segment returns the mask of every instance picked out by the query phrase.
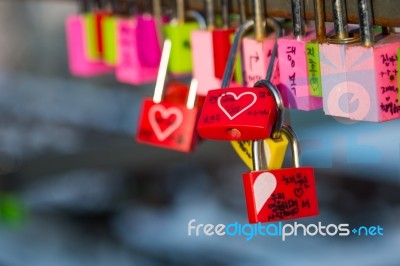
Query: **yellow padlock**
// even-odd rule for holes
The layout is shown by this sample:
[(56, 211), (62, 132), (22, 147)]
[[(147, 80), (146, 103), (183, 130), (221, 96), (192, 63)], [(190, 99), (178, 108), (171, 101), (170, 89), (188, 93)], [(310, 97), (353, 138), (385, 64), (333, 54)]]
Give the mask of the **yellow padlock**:
[[(265, 158), (267, 158), (267, 165), (268, 169), (273, 170), (281, 168), (285, 157), (286, 152), (289, 142), (287, 136), (283, 133), (279, 139), (275, 139), (269, 138), (264, 140), (264, 144)], [(253, 141), (232, 141), (231, 143), (234, 149), (246, 165), (250, 170), (254, 170), (252, 160), (253, 157), (252, 146)]]

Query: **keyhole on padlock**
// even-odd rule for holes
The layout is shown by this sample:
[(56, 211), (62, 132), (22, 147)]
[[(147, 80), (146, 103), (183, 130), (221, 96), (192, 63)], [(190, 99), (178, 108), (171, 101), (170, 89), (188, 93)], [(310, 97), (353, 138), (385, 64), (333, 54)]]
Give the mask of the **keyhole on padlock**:
[(187, 40), (183, 42), (183, 47), (186, 49), (191, 49), (190, 41), (188, 40)]
[(241, 133), (238, 129), (234, 128), (229, 128), (231, 129), (227, 129), (227, 134), (229, 134), (230, 135), (232, 139), (239, 139), (241, 137)]

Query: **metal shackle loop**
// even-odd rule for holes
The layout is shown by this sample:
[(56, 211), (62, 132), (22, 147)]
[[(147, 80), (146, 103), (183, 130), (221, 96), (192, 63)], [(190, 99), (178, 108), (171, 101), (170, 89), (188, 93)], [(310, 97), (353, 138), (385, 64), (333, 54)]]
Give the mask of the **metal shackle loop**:
[[(294, 167), (297, 168), (301, 167), (300, 156), (300, 146), (298, 138), (296, 134), (292, 128), (289, 125), (285, 124), (282, 127), (282, 133), (286, 135), (290, 142), (292, 158)], [(262, 152), (265, 147), (264, 146), (264, 140), (255, 140), (252, 144), (252, 150), (253, 154), (252, 159), (253, 167), (253, 171), (259, 171), (263, 170), (262, 162), (262, 158), (261, 154), (265, 154), (266, 153)], [(268, 158), (264, 158), (266, 162), (267, 160), (268, 162)], [(268, 170), (265, 165), (264, 170)]]
[(254, 87), (263, 88), (265, 88), (269, 90), (274, 98), (276, 103), (278, 114), (278, 118), (274, 124), (272, 134), (271, 132), (271, 137), (274, 139), (280, 139), (281, 135), (281, 130), (283, 125), (284, 119), (284, 105), (282, 97), (279, 91), (276, 86), (271, 83), (270, 81), (266, 80), (261, 80), (256, 83)]

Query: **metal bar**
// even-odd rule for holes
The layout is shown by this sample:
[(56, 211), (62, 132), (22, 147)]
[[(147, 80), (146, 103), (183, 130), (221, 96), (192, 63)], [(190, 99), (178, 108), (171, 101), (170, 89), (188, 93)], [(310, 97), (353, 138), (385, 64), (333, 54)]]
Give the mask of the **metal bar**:
[(292, 7), (293, 27), (293, 33), (295, 37), (300, 38), (304, 37), (305, 35), (305, 28), (304, 9), (304, 0), (292, 0)]
[(361, 41), (364, 46), (372, 46), (374, 43), (373, 22), (373, 17), (371, 5), (371, 1), (369, 0), (358, 0), (359, 17), (360, 23), (360, 35)]
[(346, 7), (345, 0), (331, 0), (332, 4), (333, 14), (333, 19), (335, 31), (339, 39), (344, 39), (349, 37), (348, 31), (348, 27), (346, 11)]
[(326, 20), (325, 15), (325, 5), (324, 0), (314, 0), (315, 23), (316, 27), (316, 38), (318, 42), (324, 42), (326, 39), (326, 28), (325, 24)]

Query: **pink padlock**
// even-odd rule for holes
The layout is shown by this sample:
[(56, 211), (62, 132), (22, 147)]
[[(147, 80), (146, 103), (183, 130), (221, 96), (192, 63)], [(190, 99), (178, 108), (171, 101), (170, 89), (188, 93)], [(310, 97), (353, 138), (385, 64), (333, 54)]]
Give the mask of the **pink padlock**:
[[(65, 23), (66, 31), (67, 48), (68, 56), (69, 69), (71, 74), (75, 76), (86, 77), (96, 76), (106, 74), (114, 70), (111, 67), (107, 66), (101, 61), (96, 61), (88, 60), (86, 50), (86, 39), (87, 35), (85, 31), (85, 26), (84, 19), (82, 14), (75, 14), (68, 17)], [(88, 8), (87, 1), (82, 1), (82, 12), (89, 12)]]
[(159, 66), (161, 57), (161, 39), (157, 26), (157, 19), (161, 24), (161, 13), (157, 16), (153, 16), (148, 13), (144, 13), (144, 14), (137, 16), (137, 39), (140, 40), (137, 44), (138, 54), (140, 63), (145, 67), (153, 68)]
[[(263, 0), (255, 0), (253, 3), (253, 7), (255, 26), (255, 37), (245, 37), (242, 42), (244, 72), (245, 74), (244, 79), (246, 86), (252, 87), (258, 81), (265, 78), (271, 57), (276, 38), (275, 35), (281, 33), (271, 33), (266, 36), (264, 24), (264, 11), (265, 9)], [(278, 62), (275, 62), (275, 67), (271, 81), (276, 86), (278, 86), (280, 81), (279, 74), (279, 69)], [(276, 25), (274, 25), (275, 29)]]
[(192, 61), (192, 70), (193, 78), (198, 81), (198, 85), (197, 94), (202, 96), (206, 96), (209, 90), (217, 88), (221, 86), (221, 80), (215, 77), (214, 72), (214, 60), (213, 53), (214, 55), (212, 30), (215, 26), (214, 13), (214, 1), (210, 0), (206, 0), (207, 22), (207, 30), (203, 30), (201, 29), (192, 31), (191, 35)]
[(119, 56), (118, 55), (119, 61), (116, 68), (116, 78), (121, 82), (137, 85), (152, 82), (156, 80), (158, 69), (158, 65), (150, 60), (146, 61), (152, 63), (151, 66), (146, 65), (141, 62), (145, 59), (139, 57), (139, 43), (144, 40), (138, 38), (138, 18), (126, 18), (120, 20), (118, 32)]
[[(400, 107), (398, 102), (397, 87), (398, 74), (397, 63), (397, 53), (400, 46), (400, 36), (396, 35), (380, 36), (374, 37), (372, 26), (371, 2), (364, 0), (359, 3), (360, 26), (360, 34), (356, 33), (348, 32), (346, 23), (335, 23), (336, 33), (328, 38), (329, 43), (320, 46), (321, 60), (321, 67), (324, 104), (324, 112), (329, 115), (338, 116), (360, 121), (380, 122), (400, 118)], [(345, 5), (339, 0), (335, 8), (340, 10)], [(344, 12), (336, 12), (336, 15), (345, 17)], [(360, 40), (361, 35), (362, 44), (352, 43)]]
[(308, 70), (307, 51), (307, 47), (306, 46), (308, 42), (315, 39), (315, 31), (313, 26), (306, 29), (304, 14), (304, 0), (292, 0), (293, 22), (293, 33), (278, 39), (278, 52), (280, 76), (280, 91), (286, 107), (301, 110), (308, 111), (322, 108), (322, 98), (314, 96), (311, 93)]

